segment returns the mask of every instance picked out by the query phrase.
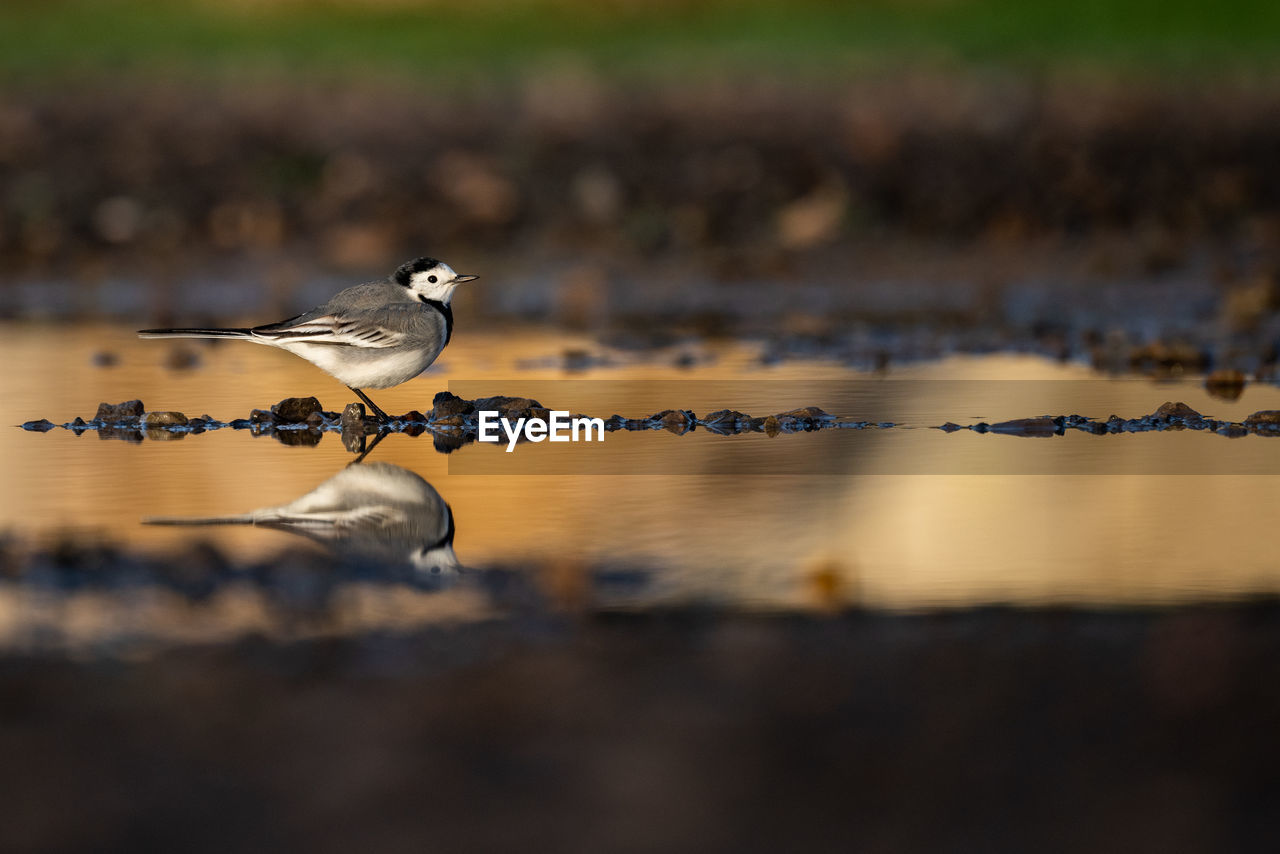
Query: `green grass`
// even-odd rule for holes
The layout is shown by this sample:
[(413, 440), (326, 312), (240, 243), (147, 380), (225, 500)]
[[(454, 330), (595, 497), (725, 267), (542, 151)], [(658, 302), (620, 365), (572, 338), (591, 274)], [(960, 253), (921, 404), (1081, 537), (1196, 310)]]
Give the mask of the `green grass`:
[(571, 54), (605, 70), (664, 74), (706, 67), (828, 68), (857, 63), (943, 61), (1045, 65), (1079, 63), (1149, 67), (1271, 67), (1280, 55), (1280, 3), (1248, 0), (1060, 0), (888, 0), (842, 3), (827, 0), (671, 2), (598, 4), (585, 0), (439, 2), (419, 7), (391, 4), (368, 10), (351, 3), (280, 2), (255, 12), (251, 3), (227, 9), (214, 2), (165, 2), (150, 0), (7, 0), (0, 4), (0, 74), (19, 75), (97, 74), (116, 69), (206, 71), (267, 67), (304, 72), (407, 72), (439, 77), (517, 72), (532, 61)]

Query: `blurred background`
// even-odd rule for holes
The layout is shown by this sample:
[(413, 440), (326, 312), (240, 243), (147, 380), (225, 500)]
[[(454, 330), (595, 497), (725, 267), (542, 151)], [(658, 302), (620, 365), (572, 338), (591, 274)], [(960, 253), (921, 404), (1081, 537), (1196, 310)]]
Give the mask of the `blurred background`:
[[(473, 574), (447, 590), (377, 562), (345, 562), (277, 531), (143, 528), (142, 515), (210, 515), (292, 502), (345, 471), (351, 457), (333, 435), (296, 448), (226, 430), (101, 442), (77, 429), (0, 436), (0, 850), (456, 849), (659, 850), (1275, 850), (1279, 777), (1276, 574), (1271, 443), (1199, 432), (1024, 439), (914, 428), (1057, 413), (1145, 415), (1170, 398), (1236, 422), (1280, 403), (1280, 4), (1242, 0), (863, 0), (510, 0), (8, 0), (0, 5), (0, 402), (7, 423), (91, 415), (100, 399), (237, 418), (286, 394), (319, 395), (334, 410), (350, 396), (309, 364), (266, 349), (136, 342), (134, 328), (274, 321), (424, 254), (483, 277), (455, 301), (459, 334), (430, 374), (376, 399), (421, 412), (448, 380), (476, 379), (507, 395), (581, 376), (590, 415), (743, 405), (759, 416), (813, 403), (903, 428), (778, 436), (610, 435), (612, 460), (651, 477), (568, 474), (469, 476), (450, 461), (506, 461), (472, 446), (446, 458), (424, 437), (390, 436), (375, 459), (447, 504), (449, 540)], [(654, 380), (652, 398), (618, 401), (620, 379)]]
[(463, 321), (513, 317), (630, 336), (662, 332), (789, 334), (834, 347), (850, 324), (977, 331), (1126, 371), (1132, 363), (1271, 370), (1280, 206), (1280, 107), (1276, 71), (1280, 10), (1270, 3), (1131, 0), (1061, 4), (984, 0), (876, 0), (872, 2), (574, 2), (151, 2), (147, 0), (17, 1), (0, 8), (0, 312), (11, 317), (196, 320), (297, 310), (351, 280), (384, 276), (402, 259), (428, 253), (484, 275), (483, 299), (459, 301)]

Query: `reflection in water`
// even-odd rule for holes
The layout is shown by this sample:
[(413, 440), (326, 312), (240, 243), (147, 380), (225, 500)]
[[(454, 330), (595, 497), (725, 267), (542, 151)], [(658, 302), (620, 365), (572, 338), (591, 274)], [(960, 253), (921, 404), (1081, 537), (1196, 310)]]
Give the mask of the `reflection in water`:
[(452, 547), (455, 531), (452, 510), (431, 485), (417, 474), (386, 462), (360, 463), (349, 466), (291, 503), (255, 510), (241, 515), (187, 518), (159, 517), (144, 520), (147, 524), (200, 526), (215, 525), (249, 525), (298, 534), (321, 543), (346, 562), (371, 567), (409, 567), (426, 578), (455, 576), (462, 570)]

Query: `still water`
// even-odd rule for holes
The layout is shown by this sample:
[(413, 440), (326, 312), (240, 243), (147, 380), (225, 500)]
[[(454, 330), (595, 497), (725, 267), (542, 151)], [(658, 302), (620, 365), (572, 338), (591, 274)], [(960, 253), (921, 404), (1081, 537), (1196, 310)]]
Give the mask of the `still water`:
[[(763, 365), (749, 342), (702, 343), (643, 355), (603, 350), (588, 339), (536, 328), (462, 335), (423, 377), (373, 397), (388, 412), (427, 411), (437, 390), (535, 397), (546, 405), (598, 416), (642, 416), (670, 408), (705, 412), (726, 407), (761, 416), (811, 404), (848, 419), (895, 423), (892, 428), (787, 434), (611, 433), (601, 445), (468, 445), (448, 455), (435, 451), (430, 436), (390, 435), (375, 448), (354, 487), (350, 454), (333, 433), (314, 447), (294, 447), (232, 429), (136, 445), (58, 429), (46, 434), (0, 429), (0, 518), (9, 569), (0, 584), (0, 645), (95, 644), (122, 637), (177, 641), (217, 641), (253, 632), (288, 636), (404, 629), (434, 622), (501, 618), (505, 604), (483, 580), (496, 568), (521, 579), (551, 608), (643, 608), (676, 603), (705, 603), (732, 609), (928, 609), (993, 603), (1115, 605), (1182, 603), (1280, 591), (1280, 568), (1274, 559), (1279, 440), (1185, 431), (1131, 435), (1030, 438), (939, 431), (931, 427), (1055, 414), (1140, 416), (1169, 400), (1182, 400), (1206, 415), (1239, 421), (1255, 410), (1280, 409), (1280, 388), (1253, 384), (1234, 402), (1210, 398), (1199, 383), (1102, 378), (1086, 368), (1015, 355), (960, 358), (869, 374), (818, 361)], [(289, 396), (317, 395), (326, 409), (340, 410), (353, 396), (325, 374), (288, 354), (260, 347), (138, 341), (127, 328), (21, 326), (0, 330), (0, 401), (7, 424), (92, 417), (98, 403), (141, 398), (148, 408), (230, 420)], [(305, 620), (287, 619), (261, 577), (303, 579), (323, 565), (323, 608)], [(144, 567), (204, 560), (231, 568), (197, 598), (155, 581)], [(111, 550), (100, 566), (80, 566), (75, 583), (48, 566), (69, 543)], [(285, 506), (256, 525), (144, 525), (150, 517), (228, 517)], [(354, 493), (364, 504), (337, 535), (313, 514), (331, 514)], [(568, 349), (604, 357), (607, 364), (568, 374), (561, 358)]]

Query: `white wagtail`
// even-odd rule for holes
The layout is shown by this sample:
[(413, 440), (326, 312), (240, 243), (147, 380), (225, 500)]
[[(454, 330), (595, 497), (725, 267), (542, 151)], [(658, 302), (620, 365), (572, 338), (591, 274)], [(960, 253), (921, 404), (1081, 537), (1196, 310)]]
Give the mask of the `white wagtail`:
[(455, 529), (451, 508), (433, 487), (419, 475), (398, 466), (379, 462), (350, 465), (306, 494), (287, 504), (255, 510), (242, 515), (214, 517), (155, 517), (144, 519), (144, 524), (176, 526), (247, 525), (286, 531), (323, 543), (341, 557), (409, 565), (422, 574), (437, 576), (457, 575), (462, 569), (452, 547)]
[(432, 364), (449, 341), (453, 330), (451, 298), (457, 285), (479, 278), (475, 275), (460, 275), (443, 262), (424, 257), (402, 264), (387, 280), (348, 287), (325, 303), (295, 317), (276, 323), (249, 328), (180, 328), (140, 330), (141, 338), (237, 338), (277, 347), (303, 357), (340, 380), (361, 398), (384, 424), (390, 419), (360, 388), (386, 389), (412, 379)]

